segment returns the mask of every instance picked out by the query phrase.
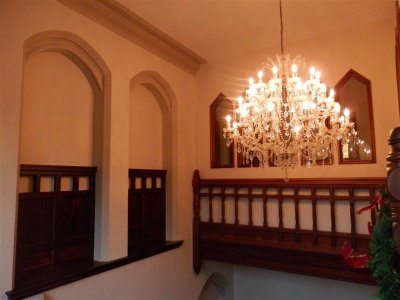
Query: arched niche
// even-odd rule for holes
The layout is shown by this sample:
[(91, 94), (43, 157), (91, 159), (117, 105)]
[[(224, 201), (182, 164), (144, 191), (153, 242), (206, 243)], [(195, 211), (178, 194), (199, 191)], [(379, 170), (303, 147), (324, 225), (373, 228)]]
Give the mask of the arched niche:
[(371, 86), (371, 81), (353, 69), (350, 69), (339, 81), (335, 86), (335, 95), (336, 99), (340, 104), (342, 108), (348, 108), (350, 111), (350, 121), (354, 123), (354, 131), (350, 136), (346, 144), (339, 140), (339, 147), (338, 160), (339, 164), (355, 164), (376, 163), (376, 154), (375, 143), (373, 110)]
[(199, 296), (198, 300), (224, 300), (230, 298), (228, 294), (227, 287), (228, 289), (228, 283), (224, 275), (223, 275), (219, 273), (213, 273), (207, 280), (203, 287)]
[(94, 255), (95, 259), (102, 260), (107, 259), (108, 225), (109, 221), (107, 216), (109, 187), (108, 186), (108, 180), (110, 172), (110, 111), (111, 89), (111, 72), (103, 60), (95, 50), (86, 42), (77, 35), (63, 31), (46, 31), (34, 35), (26, 40), (24, 44), (24, 63), (39, 53), (57, 53), (62, 55), (73, 63), (82, 73), (87, 80), (91, 88), (93, 96), (93, 119), (92, 142), (92, 165), (97, 167), (96, 184), (96, 202), (95, 225), (95, 251)]
[(234, 146), (227, 147), (226, 142), (223, 136), (223, 128), (226, 127), (226, 116), (229, 115), (234, 119), (234, 106), (233, 102), (229, 99), (221, 92), (212, 103), (210, 106), (210, 150), (211, 168), (234, 168)]
[[(173, 146), (172, 141), (174, 137), (173, 114), (173, 109), (176, 99), (172, 89), (166, 80), (156, 72), (152, 71), (143, 71), (132, 78), (130, 82), (130, 89), (131, 97), (135, 95), (133, 91), (139, 87), (141, 88), (145, 88), (148, 93), (152, 95), (153, 99), (158, 104), (158, 108), (161, 113), (161, 149), (161, 168), (167, 171), (166, 182), (166, 226), (167, 230), (166, 235), (169, 240), (172, 235), (172, 183), (173, 161)], [(145, 140), (141, 147), (146, 148)], [(129, 105), (135, 105), (132, 100)]]
[(94, 102), (92, 88), (81, 71), (71, 60), (59, 53), (46, 51), (33, 54), (25, 60), (24, 69), (21, 114), (20, 137), (19, 158), (20, 164), (79, 166), (93, 166), (93, 114)]

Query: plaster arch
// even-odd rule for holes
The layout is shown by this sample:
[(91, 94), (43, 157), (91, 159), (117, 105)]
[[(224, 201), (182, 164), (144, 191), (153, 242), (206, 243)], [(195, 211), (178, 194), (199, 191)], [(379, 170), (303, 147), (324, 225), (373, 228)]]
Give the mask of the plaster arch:
[(161, 75), (154, 71), (142, 71), (133, 77), (130, 82), (130, 93), (137, 86), (143, 86), (153, 95), (159, 106), (162, 114), (162, 165), (163, 169), (167, 170), (167, 197), (166, 210), (167, 230), (166, 234), (168, 239), (170, 239), (172, 235), (172, 205), (171, 201), (172, 197), (172, 175), (174, 162), (173, 153), (173, 140), (175, 137), (176, 129), (176, 115), (174, 112), (174, 108), (176, 104), (176, 97), (171, 87), (165, 79)]
[(44, 31), (36, 34), (25, 40), (23, 49), (24, 59), (24, 63), (37, 53), (44, 52), (54, 52), (62, 54), (73, 62), (82, 72), (87, 79), (92, 89), (94, 98), (93, 121), (93, 136), (92, 140), (93, 146), (92, 164), (98, 168), (96, 179), (96, 205), (95, 228), (95, 246), (94, 257), (98, 260), (107, 260), (108, 254), (108, 231), (109, 219), (108, 215), (109, 201), (110, 154), (111, 126), (111, 72), (104, 61), (94, 48), (90, 46), (87, 42), (78, 36), (72, 33), (64, 31)]
[(226, 300), (230, 297), (227, 294), (228, 281), (226, 280), (225, 276), (217, 272), (213, 272), (207, 280), (204, 285), (199, 296), (198, 300)]

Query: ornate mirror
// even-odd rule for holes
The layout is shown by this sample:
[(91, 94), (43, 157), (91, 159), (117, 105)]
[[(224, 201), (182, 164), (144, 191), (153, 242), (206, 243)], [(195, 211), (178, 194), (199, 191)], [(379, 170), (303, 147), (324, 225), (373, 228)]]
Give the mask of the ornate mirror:
[(347, 143), (340, 141), (338, 146), (339, 150), (338, 157), (339, 164), (351, 164), (374, 163), (376, 162), (374, 127), (373, 112), (371, 90), (371, 81), (354, 70), (350, 69), (335, 86), (336, 96), (336, 101), (340, 102), (341, 107), (350, 109), (350, 121), (354, 123), (354, 130), (347, 141)]
[(210, 142), (211, 164), (211, 168), (234, 168), (234, 149), (233, 144), (231, 147), (227, 147), (226, 142), (223, 136), (223, 128), (226, 127), (226, 116), (229, 115), (232, 117), (234, 116), (234, 103), (221, 93), (220, 93), (210, 106)]

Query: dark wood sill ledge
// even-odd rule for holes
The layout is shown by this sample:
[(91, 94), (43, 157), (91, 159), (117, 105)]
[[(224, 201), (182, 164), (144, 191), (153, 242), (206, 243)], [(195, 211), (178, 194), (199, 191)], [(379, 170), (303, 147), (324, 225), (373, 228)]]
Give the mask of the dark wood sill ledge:
[(178, 248), (183, 244), (183, 241), (166, 241), (164, 245), (145, 249), (141, 249), (134, 253), (133, 253), (126, 257), (107, 262), (91, 261), (79, 261), (60, 267), (55, 268), (38, 274), (32, 274), (33, 276), (16, 286), (13, 290), (6, 292), (8, 299), (15, 300), (26, 298), (63, 285), (89, 277), (110, 270), (126, 265), (139, 260)]

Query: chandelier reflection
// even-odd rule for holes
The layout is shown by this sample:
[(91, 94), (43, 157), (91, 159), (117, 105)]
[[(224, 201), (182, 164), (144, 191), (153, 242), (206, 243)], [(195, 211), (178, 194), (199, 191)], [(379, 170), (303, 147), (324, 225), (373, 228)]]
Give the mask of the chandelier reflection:
[(347, 138), (342, 140), (342, 155), (343, 159), (348, 160), (367, 160), (371, 159), (372, 154), (371, 151), (371, 147), (363, 140), (359, 138), (358, 133), (357, 131), (353, 130), (352, 130), (348, 136)]
[[(315, 165), (317, 161), (325, 159), (332, 155), (336, 149), (338, 140), (343, 139), (342, 143), (346, 143), (353, 126), (349, 119), (350, 113), (348, 109), (344, 109), (342, 116), (340, 104), (334, 100), (334, 92), (332, 88), (327, 95), (327, 86), (320, 81), (321, 73), (311, 66), (309, 70), (309, 79), (303, 82), (299, 76), (299, 70), (305, 67), (304, 58), (297, 56), (292, 59), (289, 54), (277, 56), (276, 60), (269, 59), (258, 73), (258, 81), (254, 82), (253, 78), (249, 78), (249, 87), (246, 91), (244, 97), (238, 97), (234, 116), (226, 116), (227, 126), (223, 129), (227, 147), (234, 143), (238, 153), (242, 154), (247, 163), (257, 157), (261, 167), (271, 162), (276, 166), (284, 168), (294, 167), (300, 163), (309, 167)], [(271, 77), (267, 82), (263, 81), (264, 73), (270, 73)]]

